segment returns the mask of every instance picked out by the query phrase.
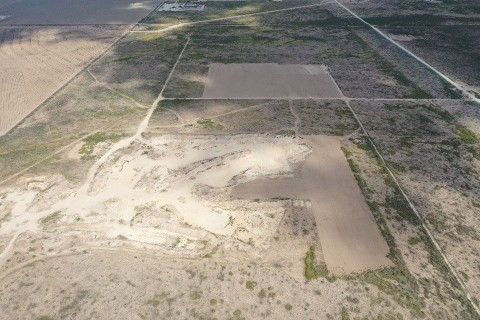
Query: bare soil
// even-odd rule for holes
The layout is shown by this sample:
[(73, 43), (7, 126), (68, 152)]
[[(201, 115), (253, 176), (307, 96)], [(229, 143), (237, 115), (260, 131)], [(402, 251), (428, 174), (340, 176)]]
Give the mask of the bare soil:
[(312, 148), (312, 152), (301, 167), (299, 177), (284, 180), (280, 179), (256, 180), (236, 186), (233, 190), (233, 196), (250, 199), (259, 198), (281, 198), (308, 199), (311, 203), (322, 248), (325, 261), (329, 270), (335, 275), (357, 273), (371, 269), (387, 267), (392, 265), (391, 261), (386, 257), (389, 252), (389, 248), (381, 234), (350, 169), (343, 153), (340, 148), (339, 138), (323, 136), (310, 136), (305, 139)]
[(267, 64), (210, 64), (205, 89), (203, 94), (203, 98), (337, 98), (341, 97), (341, 93), (331, 77), (328, 73), (325, 66), (313, 65), (282, 65), (271, 63)]

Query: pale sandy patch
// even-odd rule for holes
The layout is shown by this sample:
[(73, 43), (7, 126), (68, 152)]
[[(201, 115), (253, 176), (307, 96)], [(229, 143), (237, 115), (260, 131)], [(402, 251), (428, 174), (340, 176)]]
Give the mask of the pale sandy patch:
[[(303, 160), (310, 149), (299, 138), (261, 135), (217, 136), (186, 136), (166, 135), (150, 140), (147, 144), (134, 142), (112, 154), (100, 167), (91, 180), (87, 179), (84, 186), (70, 186), (63, 178), (42, 176), (19, 179), (15, 187), (0, 191), (5, 193), (6, 210), (11, 211), (11, 219), (0, 226), (0, 233), (12, 235), (12, 244), (0, 255), (0, 259), (7, 259), (16, 237), (23, 232), (34, 232), (47, 228), (64, 233), (68, 230), (78, 230), (86, 240), (89, 234), (96, 233), (93, 241), (127, 239), (138, 245), (156, 245), (168, 250), (177, 249), (183, 241), (188, 249), (198, 253), (194, 242), (208, 241), (212, 244), (220, 242), (226, 246), (245, 247), (255, 254), (270, 246), (285, 211), (284, 203), (277, 201), (256, 202), (230, 198), (230, 188), (243, 179), (253, 179), (258, 176), (292, 176), (292, 164)], [(42, 218), (56, 216), (55, 223), (46, 224)]]

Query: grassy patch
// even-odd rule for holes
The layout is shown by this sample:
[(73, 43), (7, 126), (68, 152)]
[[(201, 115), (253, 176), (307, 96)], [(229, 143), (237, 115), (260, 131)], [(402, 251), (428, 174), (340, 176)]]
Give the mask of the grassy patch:
[(409, 204), (402, 194), (399, 188), (395, 185), (393, 193), (394, 194), (386, 196), (385, 207), (388, 212), (392, 209), (396, 211), (397, 215), (396, 217), (400, 220), (407, 220), (414, 225), (420, 225), (420, 222), (417, 216), (410, 206)]
[(198, 125), (206, 129), (221, 130), (224, 128), (221, 124), (216, 123), (210, 119), (203, 119), (197, 121), (197, 125)]
[(480, 141), (479, 137), (472, 131), (466, 127), (460, 124), (456, 124), (456, 129), (457, 133), (462, 141), (463, 142), (467, 144), (478, 144)]
[(256, 288), (257, 284), (257, 282), (255, 281), (248, 280), (245, 284), (247, 289), (252, 290), (254, 290)]
[(39, 221), (41, 225), (45, 225), (44, 226), (53, 224), (60, 220), (62, 216), (60, 209), (59, 211), (56, 211), (53, 213), (40, 219)]
[(126, 135), (122, 134), (112, 133), (108, 134), (103, 132), (96, 132), (96, 133), (87, 137), (83, 140), (84, 144), (78, 152), (82, 155), (82, 159), (88, 159), (92, 158), (92, 154), (95, 149), (95, 146), (99, 143), (107, 141), (117, 142)]
[(412, 245), (417, 245), (419, 243), (423, 241), (418, 237), (410, 237), (408, 240), (408, 244), (414, 246)]
[(317, 264), (315, 253), (313, 247), (310, 247), (309, 251), (307, 251), (305, 259), (304, 258), (305, 264), (305, 275), (306, 279), (310, 281), (316, 279), (320, 277), (324, 277), (327, 278), (328, 276), (328, 272), (327, 268), (325, 264)]

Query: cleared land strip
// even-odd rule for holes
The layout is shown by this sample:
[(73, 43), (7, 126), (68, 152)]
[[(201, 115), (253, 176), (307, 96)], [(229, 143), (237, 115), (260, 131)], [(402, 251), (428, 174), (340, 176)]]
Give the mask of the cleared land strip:
[[(401, 50), (409, 55), (422, 64), (453, 86), (458, 90), (465, 96), (471, 100), (476, 102), (480, 104), (480, 99), (477, 98), (471, 93), (461, 85), (451, 79), (444, 74), (440, 71), (432, 66), (424, 60), (413, 53), (389, 37), (384, 33), (380, 30), (363, 19), (337, 0), (333, 1), (360, 21), (371, 28), (381, 36)], [(476, 309), (479, 314), (480, 316), (480, 310)]]
[(195, 100), (279, 100), (279, 101), (283, 100), (287, 101), (292, 100), (314, 100), (312, 101), (321, 100), (338, 100), (345, 101), (343, 100), (355, 101), (399, 101), (418, 102), (416, 101), (425, 102), (450, 101), (459, 101), (459, 99), (445, 99), (441, 98), (427, 99), (403, 98), (353, 98), (344, 96), (344, 97), (333, 98), (329, 97), (321, 98), (323, 97), (274, 97), (276, 98), (268, 97), (231, 97), (227, 98), (215, 97), (210, 98), (198, 97), (178, 97), (170, 98), (166, 97), (161, 100), (176, 100), (180, 101)]

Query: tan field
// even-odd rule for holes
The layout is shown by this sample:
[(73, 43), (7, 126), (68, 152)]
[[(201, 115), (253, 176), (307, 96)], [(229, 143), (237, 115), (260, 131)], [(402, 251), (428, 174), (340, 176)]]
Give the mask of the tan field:
[(124, 24), (134, 23), (149, 13), (157, 4), (155, 1), (150, 0), (134, 2), (129, 0), (80, 1), (68, 0), (47, 0), (38, 2), (34, 2), (23, 0), (17, 0), (13, 1), (4, 1), (0, 5), (0, 18), (3, 17), (0, 22), (5, 25), (67, 25)]
[(391, 261), (386, 257), (389, 252), (388, 246), (381, 234), (350, 169), (340, 146), (340, 141), (337, 137), (321, 136), (309, 136), (305, 139), (312, 148), (312, 152), (302, 166), (298, 176), (287, 179), (263, 179), (255, 180), (236, 186), (233, 190), (233, 195), (242, 198), (262, 198), (286, 197), (310, 200), (323, 252), (325, 262), (329, 270), (336, 275), (361, 272), (366, 270), (392, 266)]
[(214, 63), (209, 66), (208, 76), (203, 95), (204, 98), (341, 98), (341, 93), (328, 72), (326, 66), (316, 65), (281, 65), (274, 63), (258, 64), (222, 64)]
[(0, 135), (5, 134), (73, 76), (81, 70), (83, 66), (97, 56), (111, 44), (119, 36), (120, 32), (117, 28), (107, 28), (91, 26), (84, 26), (80, 27), (44, 28), (0, 28), (0, 95)]

